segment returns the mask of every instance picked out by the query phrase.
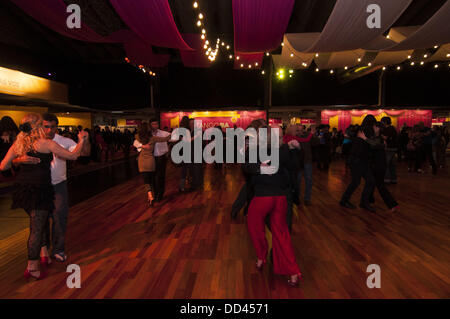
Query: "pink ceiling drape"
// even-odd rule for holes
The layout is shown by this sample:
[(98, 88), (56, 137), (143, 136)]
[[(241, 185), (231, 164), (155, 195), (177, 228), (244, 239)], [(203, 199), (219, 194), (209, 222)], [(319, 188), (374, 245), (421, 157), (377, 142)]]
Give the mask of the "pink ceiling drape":
[(105, 43), (110, 42), (114, 42), (114, 40), (101, 36), (83, 23), (82, 24), (81, 28), (68, 29), (66, 20), (69, 15), (66, 11), (67, 5), (61, 0), (10, 0), (15, 4), (31, 17), (32, 17), (40, 23), (53, 30), (63, 35), (80, 41)]
[(185, 67), (198, 68), (207, 68), (211, 66), (211, 62), (209, 61), (204, 49), (203, 48), (203, 41), (201, 38), (200, 34), (182, 34), (183, 38), (190, 47), (196, 51), (192, 51), (180, 50), (181, 59)]
[(235, 51), (240, 52), (249, 52), (254, 53), (275, 50), (280, 44), (288, 24), (294, 4), (295, 0), (233, 0), (232, 4), (233, 10), (234, 32), (234, 43)]
[(170, 59), (170, 55), (166, 54), (154, 54), (151, 46), (147, 44), (139, 39), (133, 39), (135, 40), (130, 40), (124, 43), (124, 47), (126, 51), (127, 55), (131, 62), (137, 65), (141, 65), (151, 67), (165, 67), (168, 63)]
[(146, 43), (157, 46), (180, 49), (181, 50), (192, 50), (183, 39), (179, 32), (172, 15), (171, 9), (167, 0), (109, 0), (116, 11), (129, 28), (141, 37)]
[(86, 25), (82, 23), (81, 28), (68, 29), (66, 21), (69, 14), (66, 11), (67, 5), (61, 0), (11, 0), (26, 13), (35, 19), (40, 23), (60, 34), (80, 41), (102, 43), (123, 43), (128, 57), (133, 63), (151, 67), (161, 67), (167, 65), (170, 55), (164, 55), (154, 54), (150, 45), (144, 43), (140, 37), (130, 30), (120, 30), (106, 37), (100, 35)]

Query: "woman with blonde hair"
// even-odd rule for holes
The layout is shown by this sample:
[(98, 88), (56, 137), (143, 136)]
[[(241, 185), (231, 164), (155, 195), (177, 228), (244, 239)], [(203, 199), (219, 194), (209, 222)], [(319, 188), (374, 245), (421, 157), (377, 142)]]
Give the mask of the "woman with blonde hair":
[(43, 122), (41, 114), (31, 113), (21, 119), (20, 131), (15, 142), (10, 148), (0, 165), (0, 170), (4, 171), (10, 168), (13, 160), (18, 157), (26, 155), (35, 158), (35, 165), (21, 165), (16, 181), (13, 197), (12, 209), (21, 208), (25, 210), (30, 217), (30, 232), (28, 242), (28, 265), (25, 271), (24, 276), (27, 280), (32, 277), (36, 279), (41, 279), (45, 277), (45, 272), (39, 269), (39, 260), (42, 243), (45, 237), (45, 227), (49, 214), (54, 208), (54, 191), (51, 181), (50, 163), (52, 162), (54, 155), (67, 160), (76, 160), (80, 154), (86, 137), (86, 132), (80, 132), (78, 136), (80, 141), (72, 152), (68, 151), (52, 140), (47, 139), (43, 127)]

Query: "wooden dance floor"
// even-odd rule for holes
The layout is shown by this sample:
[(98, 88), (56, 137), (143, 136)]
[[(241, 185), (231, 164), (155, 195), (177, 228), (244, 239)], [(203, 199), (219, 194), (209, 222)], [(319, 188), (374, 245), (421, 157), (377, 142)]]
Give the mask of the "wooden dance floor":
[[(152, 208), (146, 207), (146, 196), (141, 177), (135, 177), (71, 207), (66, 243), (69, 260), (66, 264), (54, 264), (45, 280), (26, 283), (22, 276), (26, 265), (28, 228), (12, 231), (0, 239), (0, 298), (264, 298), (450, 298), (449, 268), (450, 182), (448, 171), (440, 170), (438, 175), (408, 173), (404, 164), (399, 165), (399, 185), (388, 186), (400, 204), (400, 211), (394, 214), (390, 213), (376, 192), (376, 214), (359, 209), (348, 210), (339, 206), (338, 201), (349, 180), (342, 161), (332, 163), (329, 173), (314, 170), (313, 206), (295, 208), (293, 232), (292, 238), (298, 263), (305, 279), (299, 288), (287, 287), (285, 276), (274, 275), (269, 262), (261, 273), (255, 269), (256, 257), (246, 227), (245, 217), (241, 214), (236, 221), (230, 218), (230, 208), (243, 182), (239, 168), (230, 165), (221, 171), (215, 170), (210, 166), (206, 167), (204, 190), (181, 195), (177, 191), (179, 168), (168, 165), (166, 199)], [(69, 289), (66, 285), (68, 263), (81, 266), (81, 289)], [(381, 288), (369, 289), (365, 283), (369, 274), (365, 271), (370, 263), (381, 266)], [(361, 186), (351, 199), (354, 204), (359, 204)], [(20, 216), (24, 222), (28, 219), (24, 212)], [(8, 227), (6, 223), (1, 223), (0, 228)]]

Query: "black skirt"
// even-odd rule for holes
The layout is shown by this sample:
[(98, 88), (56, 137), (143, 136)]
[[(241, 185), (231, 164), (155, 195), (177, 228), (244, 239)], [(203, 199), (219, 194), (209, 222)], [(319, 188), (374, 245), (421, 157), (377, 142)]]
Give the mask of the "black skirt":
[(21, 184), (15, 184), (15, 189), (13, 192), (11, 209), (22, 208), (28, 213), (34, 210), (43, 210), (51, 212), (55, 209), (54, 202), (55, 197), (54, 193), (54, 189), (52, 185)]

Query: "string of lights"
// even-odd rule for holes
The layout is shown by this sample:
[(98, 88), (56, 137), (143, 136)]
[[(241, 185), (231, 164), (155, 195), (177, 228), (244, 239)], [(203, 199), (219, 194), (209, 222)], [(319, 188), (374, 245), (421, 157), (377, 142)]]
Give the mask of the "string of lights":
[[(203, 47), (205, 55), (208, 56), (209, 62), (214, 62), (219, 52), (220, 47), (224, 47), (228, 50), (230, 49), (230, 45), (226, 44), (226, 42), (217, 38), (214, 49), (213, 50), (213, 45), (208, 39), (208, 35), (205, 24), (206, 16), (203, 12), (199, 12), (197, 16), (198, 18), (196, 25), (197, 27), (201, 28), (201, 38), (203, 41)], [(195, 11), (200, 11), (200, 6), (199, 1), (193, 1), (193, 7)], [(232, 58), (232, 55), (229, 56)]]
[[(143, 65), (139, 65), (137, 66), (143, 73), (147, 73), (147, 71)], [(151, 70), (149, 70), (148, 73), (150, 76), (154, 76), (155, 78), (156, 74), (156, 73)], [(126, 57), (123, 59), (129, 64), (131, 64), (130, 58)], [(133, 63), (132, 65), (134, 65)]]

